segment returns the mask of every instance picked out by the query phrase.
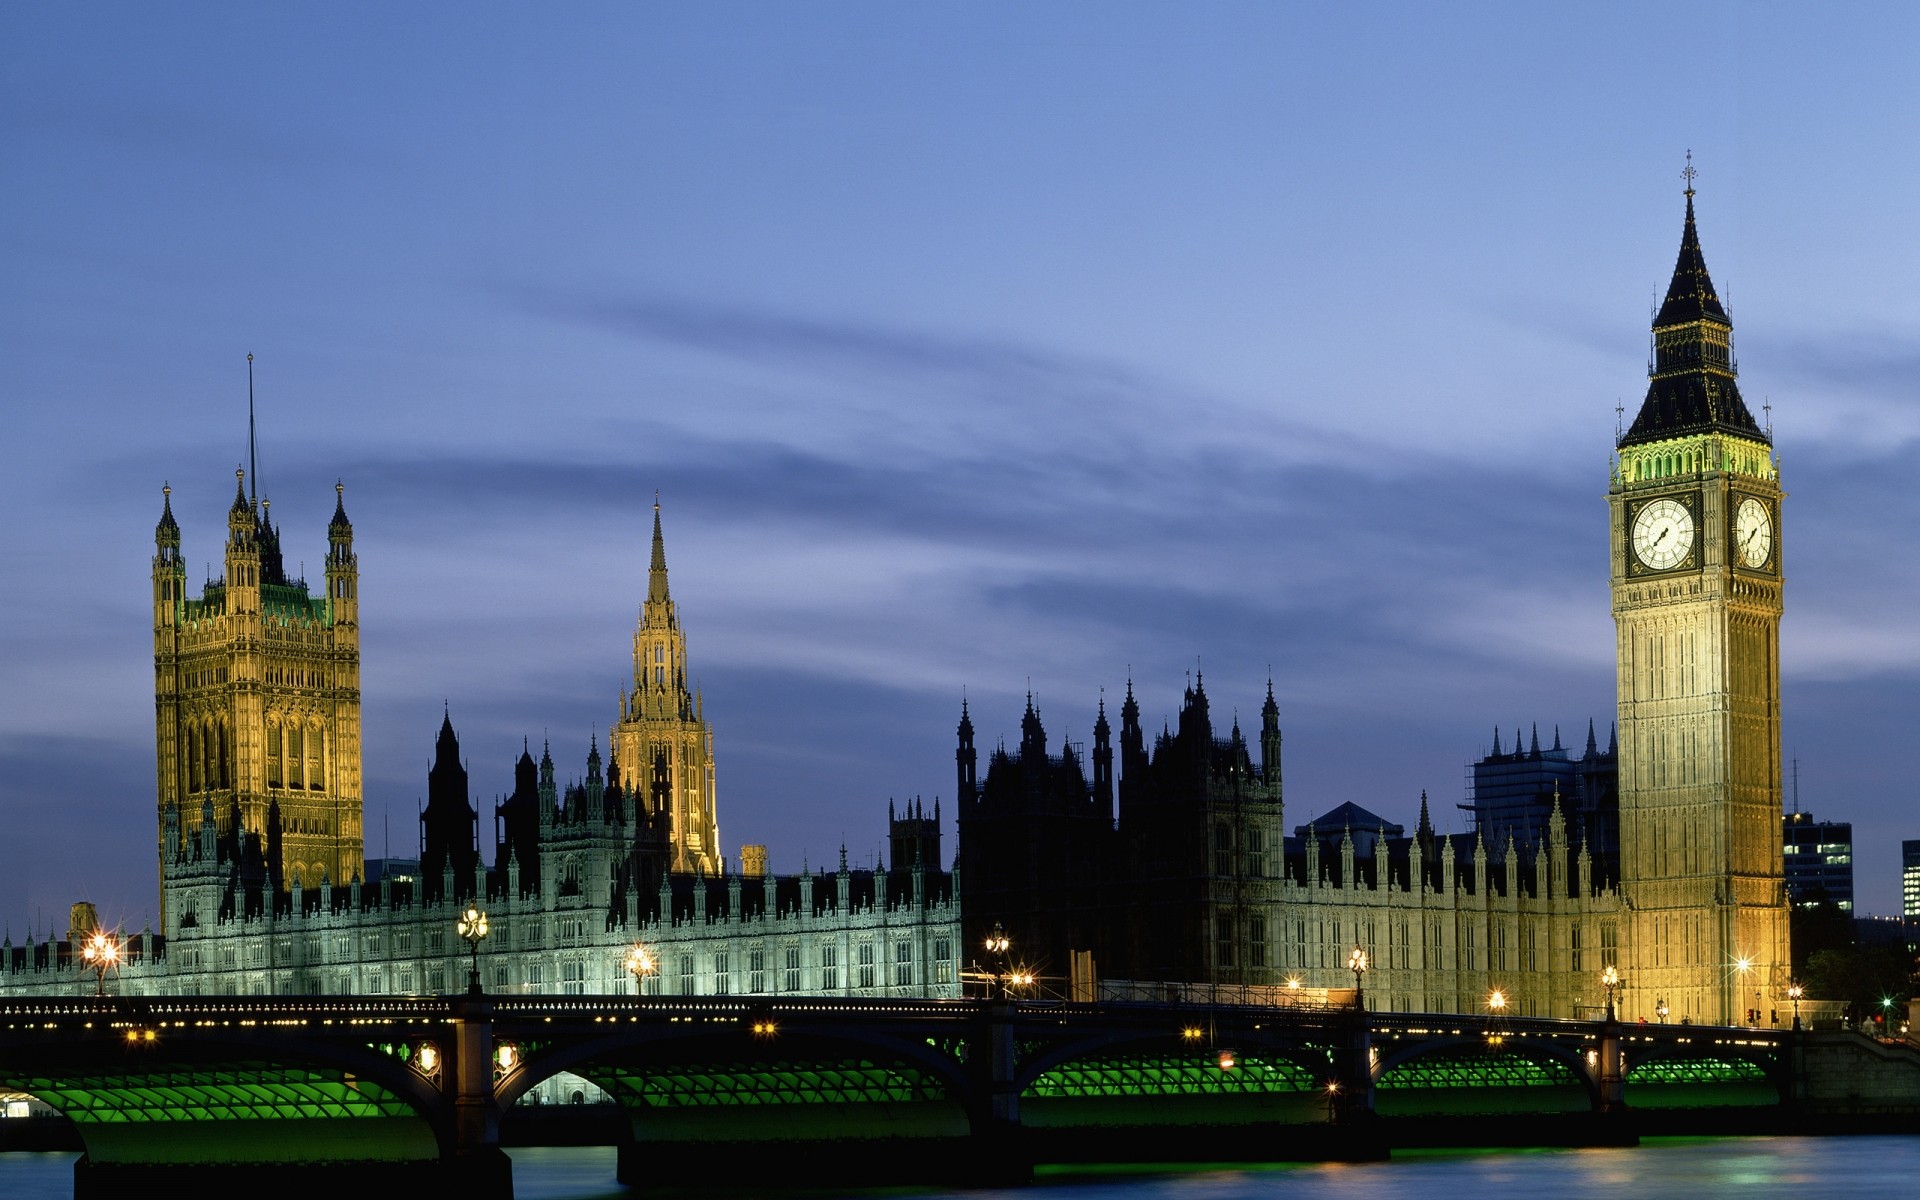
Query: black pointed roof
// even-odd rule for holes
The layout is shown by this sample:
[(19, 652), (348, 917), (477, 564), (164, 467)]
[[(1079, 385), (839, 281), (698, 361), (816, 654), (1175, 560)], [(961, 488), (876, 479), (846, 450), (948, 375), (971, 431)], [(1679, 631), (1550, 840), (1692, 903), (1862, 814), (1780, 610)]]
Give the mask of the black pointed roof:
[(180, 529), (170, 506), (171, 485), (164, 485), (163, 490), (163, 512), (156, 526), (156, 540), (177, 546), (179, 542)]
[(1704, 259), (1697, 232), (1692, 194), (1691, 189), (1687, 194), (1685, 221), (1682, 240), (1674, 271), (1665, 300), (1654, 321), (1655, 328), (1710, 318), (1730, 325), (1730, 319), (1718, 299)]
[(1653, 320), (1654, 358), (1648, 391), (1631, 426), (1619, 441), (1620, 448), (1694, 434), (1720, 432), (1770, 443), (1740, 396), (1733, 355), (1731, 321), (1716, 293), (1701, 248), (1694, 213), (1693, 192), (1689, 187), (1680, 249), (1664, 303)]
[(329, 532), (351, 534), (352, 530), (351, 524), (344, 510), (344, 485), (342, 481), (336, 481), (336, 509), (329, 524)]

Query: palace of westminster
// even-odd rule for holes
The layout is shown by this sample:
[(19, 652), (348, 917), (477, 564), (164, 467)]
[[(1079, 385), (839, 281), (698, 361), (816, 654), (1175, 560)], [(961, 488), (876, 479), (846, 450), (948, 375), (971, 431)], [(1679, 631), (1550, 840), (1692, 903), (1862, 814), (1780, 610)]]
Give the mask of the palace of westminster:
[[(471, 962), (455, 918), (472, 905), (491, 921), (474, 961), (486, 990), (540, 993), (631, 991), (630, 948), (650, 954), (639, 985), (658, 994), (802, 994), (953, 997), (994, 962), (980, 948), (995, 927), (1060, 995), (1171, 993), (1207, 985), (1320, 995), (1349, 984), (1354, 950), (1367, 954), (1366, 1003), (1401, 1011), (1474, 1011), (1499, 987), (1520, 1013), (1566, 1016), (1597, 1000), (1602, 968), (1617, 967), (1624, 1015), (1729, 1023), (1784, 1002), (1790, 954), (1782, 853), (1778, 631), (1782, 608), (1780, 481), (1770, 439), (1739, 395), (1730, 321), (1705, 269), (1689, 186), (1679, 257), (1653, 327), (1648, 393), (1614, 449), (1607, 530), (1617, 647), (1618, 717), (1604, 741), (1589, 727), (1581, 754), (1518, 729), (1474, 767), (1471, 833), (1436, 832), (1424, 796), (1413, 832), (1351, 803), (1289, 831), (1284, 824), (1280, 716), (1269, 685), (1255, 744), (1235, 725), (1219, 737), (1201, 678), (1187, 687), (1176, 724), (1148, 738), (1129, 682), (1115, 739), (1102, 701), (1087, 763), (1069, 741), (1052, 753), (1030, 697), (1017, 746), (978, 762), (971, 715), (963, 702), (956, 755), (958, 856), (943, 866), (940, 806), (890, 811), (888, 863), (774, 876), (757, 846), (730, 863), (719, 854), (712, 732), (688, 680), (686, 640), (669, 585), (657, 503), (648, 586), (633, 639), (631, 690), (623, 691), (604, 760), (595, 744), (581, 781), (559, 786), (549, 753), (523, 752), (496, 816), (489, 867), (450, 715), (439, 730), (415, 870), (369, 877), (363, 848), (357, 566), (343, 495), (330, 524), (322, 595), (284, 572), (278, 531), (242, 482), (228, 514), (224, 577), (191, 599), (169, 492), (156, 532), (153, 590), (161, 928), (130, 936), (113, 990), (165, 994), (411, 993), (461, 990)], [(81, 917), (65, 937), (0, 946), (0, 995), (93, 988), (80, 969)]]

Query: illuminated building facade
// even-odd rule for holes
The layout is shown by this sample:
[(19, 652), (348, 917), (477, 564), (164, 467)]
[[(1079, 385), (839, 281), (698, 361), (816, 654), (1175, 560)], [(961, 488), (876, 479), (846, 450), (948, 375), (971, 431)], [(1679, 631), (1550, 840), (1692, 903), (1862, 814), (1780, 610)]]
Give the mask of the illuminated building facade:
[[(342, 500), (331, 523), (327, 597), (315, 600), (278, 570), (277, 534), (243, 493), (229, 514), (228, 578), (202, 601), (186, 601), (169, 492), (158, 532), (155, 577), (161, 776), (162, 927), (125, 938), (126, 959), (107, 987), (120, 994), (395, 994), (464, 991), (474, 965), (489, 992), (567, 994), (645, 990), (666, 995), (777, 994), (940, 997), (960, 994), (957, 876), (941, 869), (938, 825), (916, 806), (890, 820), (893, 862), (851, 869), (843, 849), (838, 866), (776, 877), (756, 846), (731, 870), (717, 853), (710, 732), (685, 684), (685, 640), (669, 595), (657, 504), (649, 594), (635, 641), (635, 693), (624, 697), (608, 760), (591, 744), (580, 779), (561, 785), (549, 749), (519, 757), (513, 794), (496, 808), (492, 867), (479, 854), (481, 828), (450, 712), (436, 735), (417, 868), (363, 880), (359, 822), (359, 723), (354, 559)], [(76, 959), (88, 928), (0, 944), (0, 993), (43, 994), (93, 989)], [(311, 806), (342, 795), (352, 781), (352, 836), (308, 834)], [(488, 912), (490, 931), (474, 958), (456, 933), (456, 917), (471, 903)], [(643, 667), (672, 665), (665, 684), (642, 696)], [(652, 970), (632, 976), (627, 957), (635, 944), (645, 947)], [(674, 836), (684, 813), (694, 833)]]
[[(152, 566), (159, 846), (164, 848), (168, 825), (211, 805), (222, 837), (271, 842), (276, 886), (355, 878), (363, 869), (357, 561), (342, 488), (336, 487), (336, 509), (328, 528), (324, 595), (312, 595), (305, 580), (288, 577), (268, 504), (249, 495), (243, 470), (228, 514), (224, 577), (206, 583), (199, 598), (189, 598), (180, 531), (166, 487)], [(169, 861), (160, 854), (161, 912), (166, 913)]]
[(1737, 387), (1731, 323), (1713, 288), (1698, 240), (1690, 185), (1682, 244), (1669, 290), (1653, 322), (1649, 391), (1618, 444), (1610, 491), (1612, 597), (1617, 636), (1621, 892), (1631, 916), (1624, 946), (1639, 996), (1661, 993), (1673, 1009), (1727, 1022), (1785, 997), (1790, 967), (1788, 911), (1782, 859), (1779, 632), (1782, 607), (1782, 485), (1770, 435), (1755, 422)]
[(1599, 971), (1615, 965), (1627, 983), (1614, 999), (1624, 1016), (1721, 1023), (1784, 1007), (1788, 967), (1788, 912), (1781, 850), (1779, 662), (1782, 490), (1769, 434), (1756, 424), (1737, 390), (1730, 321), (1716, 296), (1700, 249), (1690, 186), (1679, 254), (1665, 302), (1653, 320), (1649, 392), (1619, 441), (1609, 495), (1612, 605), (1617, 627), (1617, 737), (1604, 753), (1590, 732), (1585, 755), (1515, 748), (1474, 765), (1473, 834), (1437, 833), (1424, 799), (1411, 836), (1350, 805), (1284, 839), (1278, 719), (1269, 688), (1256, 755), (1239, 729), (1216, 738), (1203, 685), (1188, 687), (1177, 723), (1147, 750), (1129, 683), (1116, 779), (1103, 708), (1096, 724), (1091, 778), (1071, 746), (1049, 755), (1030, 702), (1018, 753), (999, 751), (978, 780), (971, 719), (963, 708), (958, 761), (961, 861), (968, 873), (968, 943), (994, 922), (1024, 932), (1032, 956), (1057, 971), (1090, 950), (1104, 979), (1333, 988), (1352, 984), (1349, 955), (1364, 951), (1369, 1005), (1407, 1011), (1474, 1011), (1498, 987), (1516, 1012), (1565, 1017), (1600, 1004)]

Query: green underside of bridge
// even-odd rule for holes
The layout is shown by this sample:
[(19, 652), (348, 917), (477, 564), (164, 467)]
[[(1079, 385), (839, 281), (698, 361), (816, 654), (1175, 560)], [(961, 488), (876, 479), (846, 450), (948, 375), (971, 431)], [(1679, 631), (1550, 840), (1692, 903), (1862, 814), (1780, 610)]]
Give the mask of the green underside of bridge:
[(1625, 1077), (1625, 1098), (1631, 1107), (1643, 1109), (1761, 1106), (1779, 1104), (1779, 1092), (1756, 1063), (1736, 1059), (1665, 1059), (1630, 1067)]
[(1046, 1072), (1023, 1092), (1023, 1099), (1050, 1099), (1112, 1097), (1228, 1096), (1256, 1094), (1286, 1094), (1316, 1091), (1321, 1084), (1310, 1070), (1288, 1059), (1241, 1055), (1234, 1055), (1232, 1068), (1223, 1068), (1218, 1052), (1203, 1055), (1093, 1059), (1063, 1065)]
[(245, 1062), (54, 1078), (40, 1073), (7, 1075), (4, 1084), (32, 1093), (78, 1125), (91, 1163), (210, 1164), (417, 1161), (439, 1157), (433, 1130), (398, 1096), (377, 1084), (333, 1070)]
[(1591, 1093), (1571, 1067), (1556, 1059), (1542, 1059), (1492, 1047), (1438, 1051), (1398, 1065), (1383, 1074), (1375, 1083), (1375, 1111), (1384, 1116), (1503, 1114), (1589, 1111), (1592, 1107)]
[(250, 1062), (148, 1072), (52, 1078), (38, 1075), (8, 1075), (6, 1084), (33, 1094), (80, 1125), (156, 1122), (213, 1122), (412, 1117), (412, 1108), (392, 1092), (369, 1081), (349, 1078), (341, 1071)]
[(619, 1067), (588, 1069), (582, 1073), (626, 1108), (666, 1109), (924, 1102), (943, 1099), (946, 1093), (937, 1080), (911, 1067), (886, 1065), (862, 1059), (835, 1063), (809, 1062), (769, 1062), (712, 1065), (703, 1067), (673, 1066), (645, 1069)]

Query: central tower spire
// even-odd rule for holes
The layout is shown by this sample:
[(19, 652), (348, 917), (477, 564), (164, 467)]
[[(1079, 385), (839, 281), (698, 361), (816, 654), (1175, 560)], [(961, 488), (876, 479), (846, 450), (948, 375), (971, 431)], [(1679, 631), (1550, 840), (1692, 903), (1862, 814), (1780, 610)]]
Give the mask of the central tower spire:
[(670, 603), (667, 568), (664, 547), (659, 499), (657, 492), (653, 508), (653, 524), (648, 596), (649, 603)]
[(610, 738), (621, 778), (632, 781), (665, 778), (674, 870), (717, 872), (721, 865), (717, 828), (711, 734), (703, 716), (698, 695), (689, 684), (684, 633), (669, 591), (660, 504), (655, 496), (648, 588), (633, 639), (632, 691), (621, 694), (619, 719)]

